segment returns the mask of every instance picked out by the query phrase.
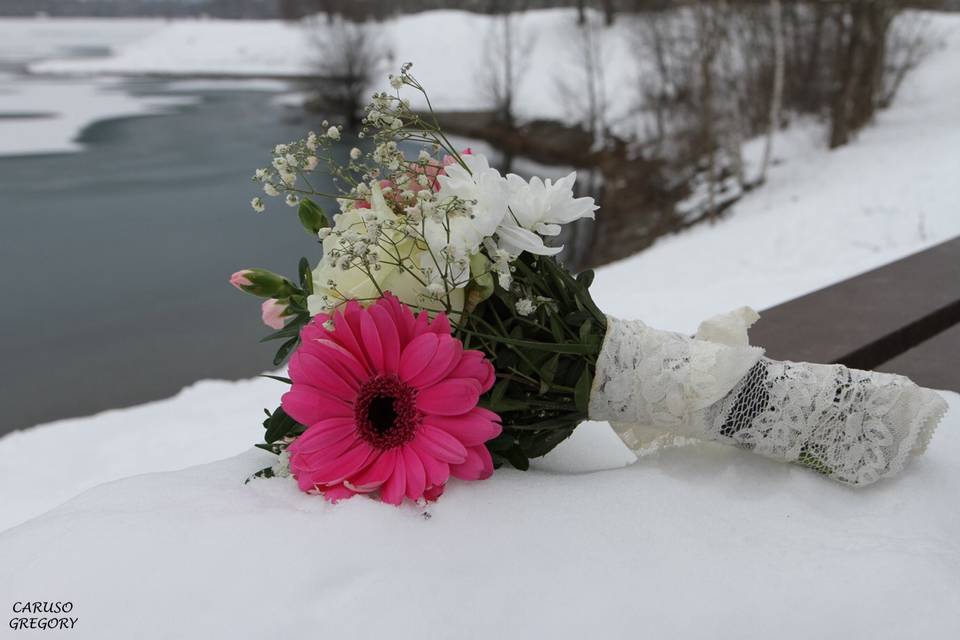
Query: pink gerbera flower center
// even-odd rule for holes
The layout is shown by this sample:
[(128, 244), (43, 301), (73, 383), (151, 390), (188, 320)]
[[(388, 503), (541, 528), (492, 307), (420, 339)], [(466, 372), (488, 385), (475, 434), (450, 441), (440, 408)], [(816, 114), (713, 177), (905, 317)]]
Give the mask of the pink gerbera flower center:
[(361, 437), (376, 449), (386, 450), (406, 444), (414, 439), (422, 420), (422, 415), (416, 408), (417, 389), (404, 383), (396, 375), (381, 375), (369, 378), (360, 388), (355, 404), (355, 420)]

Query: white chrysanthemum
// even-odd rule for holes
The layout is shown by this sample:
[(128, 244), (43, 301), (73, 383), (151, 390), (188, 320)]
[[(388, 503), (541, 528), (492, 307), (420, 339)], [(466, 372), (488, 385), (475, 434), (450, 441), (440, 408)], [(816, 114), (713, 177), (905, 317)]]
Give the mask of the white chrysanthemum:
[(451, 212), (437, 220), (427, 222), (425, 233), (426, 240), (434, 251), (450, 246), (460, 253), (471, 255), (476, 253), (484, 239), (493, 235), (507, 213), (508, 194), (506, 181), (497, 170), (490, 167), (484, 156), (467, 154), (461, 157), (467, 168), (457, 164), (447, 165), (445, 174), (438, 177), (439, 186), (438, 201), (442, 203), (457, 199), (466, 205), (465, 210)]
[(528, 182), (514, 174), (509, 174), (506, 179), (508, 186), (510, 212), (504, 219), (498, 231), (499, 245), (516, 257), (523, 251), (544, 255), (553, 255), (561, 249), (544, 246), (542, 236), (557, 236), (560, 232), (561, 226), (582, 218), (594, 218), (594, 211), (598, 208), (591, 197), (574, 198), (573, 190), (577, 173), (572, 172), (556, 182), (535, 177)]

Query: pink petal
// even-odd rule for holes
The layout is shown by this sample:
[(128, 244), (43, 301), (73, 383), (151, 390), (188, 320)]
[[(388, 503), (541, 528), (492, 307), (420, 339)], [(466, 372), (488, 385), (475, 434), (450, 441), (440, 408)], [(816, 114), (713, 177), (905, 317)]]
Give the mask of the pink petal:
[(479, 445), (500, 435), (502, 428), (498, 421), (492, 421), (482, 413), (476, 412), (477, 407), (465, 414), (456, 416), (448, 416), (432, 415), (427, 418), (428, 424), (443, 430), (451, 435), (467, 447)]
[(454, 464), (461, 464), (467, 459), (467, 449), (457, 440), (446, 432), (424, 423), (420, 428), (414, 442), (418, 450), (422, 450), (441, 461)]
[(370, 372), (365, 362), (360, 361), (347, 349), (331, 339), (316, 339), (310, 342), (303, 342), (297, 352), (303, 351), (315, 355), (323, 360), (342, 367), (342, 374), (346, 379), (347, 375), (359, 384), (370, 378)]
[(353, 415), (353, 406), (343, 401), (338, 400), (317, 390), (312, 387), (300, 384), (295, 384), (281, 397), (281, 403), (285, 412), (301, 424), (310, 425), (330, 417), (349, 417)]
[(406, 486), (405, 477), (405, 465), (398, 454), (393, 471), (389, 478), (380, 488), (380, 497), (382, 501), (391, 504), (398, 505), (402, 502), (404, 495)]
[(442, 483), (441, 485), (432, 486), (425, 489), (423, 496), (426, 500), (432, 502), (438, 500), (441, 495), (443, 494), (445, 487)]
[(472, 378), (477, 379), (481, 386), (481, 393), (488, 391), (493, 385), (495, 381), (495, 372), (491, 363), (487, 360), (482, 352), (473, 350), (463, 351), (462, 358), (457, 366), (450, 372), (449, 377), (466, 378)]
[(489, 452), (485, 446), (482, 445), (468, 448), (468, 455), (466, 460), (461, 464), (451, 465), (451, 474), (455, 477), (465, 480), (478, 480), (485, 479), (491, 476), (493, 472), (493, 466), (492, 459)]
[(359, 386), (354, 378), (348, 374), (344, 375), (336, 371), (320, 358), (304, 350), (297, 350), (291, 358), (289, 368), (289, 377), (296, 383), (303, 383), (351, 402), (355, 399)]
[(417, 315), (411, 334), (411, 339), (423, 334), (429, 331), (429, 315), (426, 311), (422, 311)]
[(424, 467), (426, 475), (427, 485), (432, 486), (442, 485), (448, 480), (450, 473), (449, 464), (438, 459), (427, 450), (418, 438), (410, 444), (416, 451)]
[(382, 299), (382, 306), (389, 312), (392, 317), (397, 330), (401, 349), (407, 345), (413, 337), (412, 333), (415, 322), (415, 319), (410, 307), (401, 303), (392, 293), (387, 292)]
[(328, 447), (346, 438), (353, 436), (356, 432), (356, 426), (352, 418), (333, 418), (321, 421), (311, 426), (289, 446), (290, 452), (308, 454)]
[(444, 312), (439, 312), (430, 325), (429, 331), (439, 334), (444, 334), (448, 335), (452, 333), (451, 325), (447, 316)]
[(348, 499), (358, 493), (341, 484), (321, 490), (324, 498), (332, 503), (335, 503), (344, 499)]
[(422, 372), (433, 359), (436, 353), (439, 341), (437, 335), (432, 333), (427, 333), (414, 338), (406, 347), (401, 354), (399, 368), (399, 376), (403, 381), (407, 382)]
[(437, 350), (430, 364), (418, 374), (413, 376), (407, 381), (410, 385), (420, 388), (429, 387), (448, 377), (451, 371), (459, 364), (463, 349), (460, 341), (450, 336), (439, 335)]
[(334, 461), (356, 446), (358, 442), (354, 434), (335, 441), (327, 443), (323, 446), (312, 447), (308, 450), (292, 452), (290, 460), (291, 469), (301, 472), (312, 473), (317, 470), (326, 468)]
[(373, 370), (377, 372), (384, 372), (384, 355), (380, 335), (375, 322), (369, 313), (363, 312), (360, 316), (360, 327), (363, 346)]
[(342, 346), (348, 350), (366, 369), (370, 370), (370, 364), (358, 338), (361, 334), (358, 322), (356, 327), (352, 326), (350, 319), (347, 318), (346, 311), (353, 309), (348, 302), (347, 310), (337, 312), (334, 322), (335, 328), (333, 334), (334, 339)]
[[(365, 466), (369, 457), (373, 454), (373, 448), (363, 441), (356, 441), (353, 447), (335, 458), (325, 460), (316, 468), (301, 469), (299, 473), (307, 473), (314, 483), (324, 485), (339, 483)], [(293, 470), (293, 464), (290, 469)]]
[(368, 492), (376, 490), (388, 479), (396, 464), (397, 456), (397, 448), (379, 452), (367, 466), (347, 481), (348, 486), (357, 492)]
[(397, 373), (400, 359), (400, 340), (396, 324), (386, 307), (378, 304), (369, 309), (369, 314), (377, 327), (383, 352), (383, 371), (393, 374)]
[(426, 483), (426, 476), (424, 466), (414, 449), (408, 446), (401, 448), (405, 466), (406, 490), (406, 496), (413, 501), (419, 500), (422, 496)]
[(466, 413), (476, 406), (479, 399), (480, 391), (479, 383), (471, 378), (448, 378), (428, 388), (421, 390), (416, 399), (416, 408), (427, 414), (444, 415), (460, 415)]

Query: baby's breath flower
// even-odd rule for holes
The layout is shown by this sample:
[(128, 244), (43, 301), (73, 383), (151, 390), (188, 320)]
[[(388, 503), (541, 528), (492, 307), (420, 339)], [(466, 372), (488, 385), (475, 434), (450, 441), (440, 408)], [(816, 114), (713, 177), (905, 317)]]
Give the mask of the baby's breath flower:
[(318, 230), (317, 234), (319, 239), (322, 240), (326, 239), (330, 235), (331, 231), (330, 227), (325, 227)]
[(516, 309), (517, 313), (521, 316), (527, 316), (533, 313), (536, 307), (533, 300), (529, 298), (522, 298), (516, 302)]
[(265, 205), (260, 197), (254, 197), (251, 201), (251, 206), (257, 213), (265, 211)]
[(264, 181), (269, 175), (269, 171), (265, 168), (260, 168), (256, 170), (256, 171), (253, 177), (255, 181)]
[(391, 75), (389, 77), (390, 85), (395, 89), (400, 89), (403, 85), (403, 81), (402, 77)]
[(361, 150), (355, 147), (351, 149), (350, 154), (350, 158), (353, 160), (358, 160), (361, 156)]
[(306, 158), (304, 163), (304, 167), (307, 171), (311, 171), (315, 169), (319, 163), (319, 159), (315, 156), (310, 155)]
[(299, 200), (296, 195), (292, 194), (287, 194), (286, 199), (285, 197), (285, 202), (288, 206), (293, 207), (297, 206), (299, 204)]
[(340, 138), (340, 132), (338, 128), (332, 125), (327, 131), (327, 137), (337, 142)]
[(276, 188), (272, 183), (266, 183), (263, 188), (264, 192), (269, 196), (275, 197), (279, 196), (279, 192)]

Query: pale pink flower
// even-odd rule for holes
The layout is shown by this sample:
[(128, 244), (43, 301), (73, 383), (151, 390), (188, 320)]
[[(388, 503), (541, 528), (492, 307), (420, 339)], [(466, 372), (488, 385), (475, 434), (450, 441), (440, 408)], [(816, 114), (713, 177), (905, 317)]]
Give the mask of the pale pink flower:
[(450, 476), (466, 480), (486, 479), (493, 473), (493, 463), (485, 442), (501, 434), (500, 417), (476, 405), (480, 396), (494, 385), (495, 371), (481, 351), (464, 350), (461, 342), (452, 336), (448, 319), (441, 313), (431, 322), (425, 311), (416, 316), (390, 293), (366, 309), (353, 300), (332, 317), (333, 330), (325, 329), (328, 316), (318, 315), (301, 331), (301, 344), (290, 360), (289, 375), (293, 384), (281, 401), (284, 411), (308, 429), (289, 446), (291, 471), (302, 491), (322, 493), (331, 502), (361, 493), (378, 492), (382, 501), (398, 505), (404, 500), (437, 499)]
[(253, 284), (247, 276), (251, 271), (244, 269), (236, 272), (232, 274), (229, 281), (232, 286), (242, 291), (244, 286), (250, 286)]
[(261, 315), (263, 323), (267, 326), (276, 330), (282, 329), (285, 323), (283, 319), (287, 309), (287, 305), (275, 299), (271, 298), (264, 301), (261, 306)]

